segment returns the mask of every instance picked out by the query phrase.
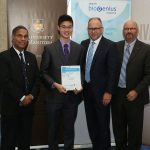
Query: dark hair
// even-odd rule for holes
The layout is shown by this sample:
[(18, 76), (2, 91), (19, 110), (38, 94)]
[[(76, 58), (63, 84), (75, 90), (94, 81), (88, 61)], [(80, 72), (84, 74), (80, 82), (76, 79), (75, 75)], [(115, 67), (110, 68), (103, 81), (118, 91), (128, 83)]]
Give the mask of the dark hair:
[(61, 15), (58, 20), (58, 26), (60, 26), (62, 22), (67, 21), (71, 22), (73, 26), (73, 21), (72, 17), (66, 14), (63, 15)]
[(18, 30), (23, 29), (27, 30), (28, 32), (27, 28), (21, 25), (19, 25), (15, 27), (12, 31), (12, 35), (15, 35)]

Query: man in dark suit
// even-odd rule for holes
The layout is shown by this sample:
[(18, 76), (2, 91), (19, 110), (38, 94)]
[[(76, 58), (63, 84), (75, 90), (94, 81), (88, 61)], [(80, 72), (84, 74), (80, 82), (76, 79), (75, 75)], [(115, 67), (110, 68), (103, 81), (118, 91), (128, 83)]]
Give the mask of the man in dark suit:
[(23, 26), (18, 26), (13, 29), (12, 34), (12, 47), (8, 50), (5, 51), (0, 54), (0, 58), (1, 80), (2, 97), (1, 120), (1, 137), (2, 135), (1, 144), (1, 150), (15, 150), (16, 145), (19, 150), (29, 150), (30, 148), (31, 131), (32, 127), (32, 122), (34, 110), (34, 103), (36, 98), (39, 91), (39, 78), (38, 80), (39, 73), (35, 56), (31, 53), (26, 50), (28, 43), (28, 30)]
[[(81, 43), (85, 48), (85, 52), (84, 50), (82, 60), (83, 64), (82, 67), (84, 71), (83, 71), (85, 75), (85, 80), (83, 88), (84, 99), (87, 122), (89, 133), (93, 146), (93, 150), (109, 150), (111, 149), (110, 140), (110, 103), (112, 95), (114, 90), (115, 76), (117, 57), (116, 52), (116, 47), (115, 43), (109, 40), (102, 36), (103, 31), (103, 27), (102, 22), (100, 18), (91, 18), (88, 23), (88, 32), (90, 39), (81, 42)], [(91, 53), (91, 48), (93, 44), (92, 54)], [(91, 55), (92, 55), (92, 61), (91, 62), (90, 58)]]
[[(59, 127), (61, 119), (63, 116), (64, 130), (64, 149), (67, 150), (71, 150), (73, 149), (74, 141), (74, 124), (76, 119), (78, 106), (79, 102), (82, 100), (81, 89), (71, 91), (67, 91), (65, 87), (62, 85), (61, 80), (61, 66), (65, 66), (80, 65), (80, 62), (82, 50), (82, 46), (70, 40), (70, 36), (72, 35), (73, 27), (73, 21), (70, 15), (63, 15), (59, 17), (58, 22), (58, 30), (60, 37), (60, 39), (50, 45), (46, 46), (44, 49), (43, 56), (42, 54), (41, 70), (42, 76), (47, 87), (47, 96), (46, 98), (48, 115), (49, 129), (49, 150), (58, 150), (59, 138), (58, 140), (59, 134)], [(67, 48), (67, 55), (66, 52), (66, 46)]]
[(113, 128), (116, 144), (116, 150), (140, 150), (142, 142), (143, 117), (144, 109), (144, 104), (148, 104), (149, 100), (148, 86), (150, 83), (150, 46), (138, 40), (137, 38), (139, 30), (136, 22), (129, 20), (124, 24), (123, 31), (123, 35), (125, 40), (118, 42), (118, 53), (119, 57), (118, 76), (118, 83), (117, 81), (118, 86), (117, 91), (113, 98), (112, 103), (112, 114)]

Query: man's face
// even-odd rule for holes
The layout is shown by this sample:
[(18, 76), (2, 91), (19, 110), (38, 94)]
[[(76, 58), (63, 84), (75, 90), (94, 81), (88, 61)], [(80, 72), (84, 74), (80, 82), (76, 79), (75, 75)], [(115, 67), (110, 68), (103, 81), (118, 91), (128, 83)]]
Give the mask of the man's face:
[(24, 29), (21, 29), (17, 30), (15, 35), (12, 36), (12, 43), (15, 48), (20, 51), (24, 50), (27, 46), (28, 42), (28, 31)]
[(124, 24), (123, 33), (124, 39), (129, 43), (133, 42), (137, 37), (138, 35), (138, 29), (136, 24), (132, 21), (129, 21)]
[(65, 40), (70, 39), (70, 35), (71, 36), (73, 31), (73, 27), (72, 22), (68, 21), (65, 21), (61, 23), (59, 27), (58, 25), (58, 29), (60, 36), (60, 38), (65, 39)]
[(102, 35), (103, 31), (103, 27), (101, 22), (97, 19), (93, 19), (89, 21), (91, 22), (88, 23), (88, 33), (90, 38), (94, 41), (96, 40)]

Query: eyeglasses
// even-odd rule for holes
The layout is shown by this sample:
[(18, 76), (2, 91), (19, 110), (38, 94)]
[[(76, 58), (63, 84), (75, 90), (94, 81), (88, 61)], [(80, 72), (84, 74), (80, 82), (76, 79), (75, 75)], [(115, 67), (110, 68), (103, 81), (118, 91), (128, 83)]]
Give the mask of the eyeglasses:
[(70, 26), (65, 26), (63, 25), (59, 27), (65, 30), (66, 29), (70, 30), (74, 27)]
[(104, 27), (100, 27), (98, 28), (88, 28), (89, 31), (97, 31), (101, 29), (102, 28)]
[(128, 30), (132, 31), (136, 30), (136, 28), (124, 28), (124, 31), (130, 31)]

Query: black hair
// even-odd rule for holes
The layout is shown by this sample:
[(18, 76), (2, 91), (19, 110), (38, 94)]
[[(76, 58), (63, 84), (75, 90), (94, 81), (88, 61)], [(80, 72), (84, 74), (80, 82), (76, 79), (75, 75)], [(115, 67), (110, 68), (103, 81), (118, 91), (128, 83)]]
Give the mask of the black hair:
[(12, 35), (16, 35), (16, 32), (21, 29), (24, 29), (28, 31), (27, 28), (21, 25), (19, 25), (15, 27), (12, 31)]
[(60, 16), (58, 20), (58, 26), (60, 26), (62, 22), (67, 21), (71, 22), (73, 26), (73, 21), (72, 17), (66, 14), (64, 14)]

